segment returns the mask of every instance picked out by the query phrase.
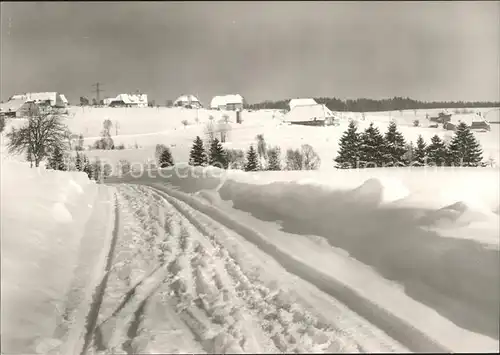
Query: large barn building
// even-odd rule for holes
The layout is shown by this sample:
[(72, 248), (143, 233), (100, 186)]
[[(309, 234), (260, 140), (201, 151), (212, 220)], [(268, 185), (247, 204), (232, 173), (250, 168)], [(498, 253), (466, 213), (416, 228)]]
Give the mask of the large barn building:
[(322, 126), (332, 124), (335, 118), (333, 112), (324, 105), (315, 103), (317, 104), (301, 105), (296, 105), (284, 116), (284, 121), (293, 124), (307, 125), (318, 126)]
[(33, 112), (34, 105), (55, 108), (65, 108), (68, 104), (66, 97), (62, 94), (55, 92), (41, 92), (39, 93), (27, 93), (14, 95), (6, 102), (0, 104), (0, 115), (8, 117), (26, 117), (30, 111)]

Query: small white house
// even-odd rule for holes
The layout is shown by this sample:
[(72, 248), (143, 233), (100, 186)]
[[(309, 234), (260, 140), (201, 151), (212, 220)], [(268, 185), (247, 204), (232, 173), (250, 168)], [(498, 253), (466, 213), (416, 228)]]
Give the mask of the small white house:
[(243, 110), (244, 99), (241, 95), (237, 94), (233, 94), (231, 95), (215, 96), (211, 101), (210, 108), (220, 110)]
[(196, 108), (202, 108), (201, 102), (193, 95), (182, 95), (174, 101), (173, 105), (177, 107)]

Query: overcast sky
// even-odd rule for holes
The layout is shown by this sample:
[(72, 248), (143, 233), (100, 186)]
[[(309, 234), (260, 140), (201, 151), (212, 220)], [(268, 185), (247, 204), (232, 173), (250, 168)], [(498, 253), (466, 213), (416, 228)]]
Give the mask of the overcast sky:
[(1, 99), (5, 100), (13, 94), (31, 91), (58, 91), (67, 95), (70, 101), (77, 102), (80, 96), (93, 97), (91, 84), (100, 81), (105, 91), (101, 97), (140, 90), (161, 104), (184, 93), (196, 94), (205, 105), (215, 94), (240, 93), (251, 103), (265, 100), (323, 96), (344, 98), (406, 96), (423, 100), (499, 100), (500, 30), (500, 2), (250, 2), (191, 2), (80, 2), (1, 3)]

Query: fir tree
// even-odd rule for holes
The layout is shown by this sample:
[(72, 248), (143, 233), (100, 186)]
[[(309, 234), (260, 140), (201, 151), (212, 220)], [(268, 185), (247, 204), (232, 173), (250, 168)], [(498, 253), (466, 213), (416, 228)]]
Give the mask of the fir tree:
[(337, 157), (333, 160), (337, 163), (336, 167), (344, 169), (345, 168), (354, 168), (357, 166), (358, 160), (360, 156), (360, 135), (357, 131), (357, 124), (352, 120), (349, 124), (348, 128), (340, 139), (340, 148)]
[(67, 170), (66, 165), (64, 161), (64, 157), (63, 150), (57, 145), (56, 145), (49, 159), (47, 167), (50, 169), (57, 170)]
[(457, 127), (457, 129), (448, 149), (448, 164), (454, 166), (459, 166), (476, 167), (481, 165), (482, 157), (482, 150), (479, 143), (474, 136), (474, 135), (465, 122), (461, 122)]
[(384, 138), (378, 129), (378, 128), (373, 126), (373, 123), (370, 123), (369, 127), (361, 134), (360, 155), (360, 160), (364, 165), (366, 167), (379, 167), (383, 166), (386, 160), (384, 154), (385, 141)]
[(447, 148), (445, 144), (438, 135), (434, 135), (431, 139), (431, 143), (427, 146), (426, 150), (427, 156), (427, 160), (428, 164), (431, 164), (437, 166), (445, 166), (447, 159)]
[(82, 157), (77, 151), (76, 156), (75, 163), (75, 167), (77, 171), (83, 171), (83, 162)]
[(199, 136), (197, 136), (193, 144), (192, 148), (190, 152), (189, 164), (193, 166), (205, 166), (207, 162), (207, 158), (205, 150), (203, 144), (203, 142)]
[(88, 158), (86, 155), (83, 155), (82, 162), (82, 171), (87, 174), (88, 178), (90, 179), (94, 178), (93, 177), (92, 167)]
[(404, 156), (407, 150), (406, 145), (405, 139), (401, 132), (397, 131), (397, 126), (395, 122), (391, 121), (385, 134), (384, 158), (385, 162), (393, 166), (407, 165)]
[(412, 164), (415, 166), (422, 166), (426, 165), (427, 155), (427, 146), (422, 136), (420, 134), (416, 142), (416, 148), (413, 155), (413, 159)]
[(268, 165), (267, 170), (274, 171), (279, 171), (281, 170), (280, 151), (279, 147), (274, 147), (276, 148), (272, 148), (268, 149), (267, 153), (268, 159)]
[(251, 145), (247, 153), (247, 160), (244, 169), (246, 171), (257, 171), (258, 169), (258, 155), (256, 151), (253, 147), (253, 145)]
[(174, 165), (174, 161), (170, 150), (167, 146), (162, 152), (159, 158), (159, 166), (160, 168), (164, 168), (169, 167)]
[(208, 161), (209, 165), (214, 166), (225, 169), (229, 168), (228, 167), (228, 159), (227, 154), (219, 140), (216, 138), (214, 138), (211, 143), (209, 152), (209, 156)]

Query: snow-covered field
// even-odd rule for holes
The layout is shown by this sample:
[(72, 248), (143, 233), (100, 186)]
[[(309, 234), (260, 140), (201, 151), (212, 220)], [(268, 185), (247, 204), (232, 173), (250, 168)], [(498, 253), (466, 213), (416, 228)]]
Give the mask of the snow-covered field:
[[(464, 352), (498, 352), (500, 282), (499, 231), (499, 170), (494, 168), (380, 169), (345, 171), (332, 170), (330, 164), (347, 121), (339, 127), (303, 127), (282, 125), (274, 111), (244, 112), (244, 124), (233, 124), (229, 146), (245, 149), (261, 133), (271, 145), (296, 147), (308, 142), (318, 151), (324, 163), (320, 171), (246, 173), (209, 169), (182, 177), (168, 169), (149, 171), (150, 176), (115, 178), (106, 185), (91, 184), (84, 174), (33, 169), (2, 154), (1, 179), (2, 225), (2, 350), (7, 353), (71, 354), (101, 352), (105, 353), (300, 352), (402, 352), (413, 351)], [(80, 113), (81, 108), (71, 108), (75, 115), (67, 121), (73, 132), (97, 136), (106, 117), (120, 124), (115, 143), (143, 145), (141, 149), (87, 152), (111, 159), (143, 160), (154, 155), (156, 143), (170, 144), (177, 161), (186, 160), (193, 137), (203, 132), (203, 123), (220, 112), (198, 111), (199, 125), (191, 118), (194, 110), (170, 109), (94, 109)], [(372, 120), (384, 130), (391, 116), (396, 118), (407, 140), (450, 132), (412, 125), (415, 115), (410, 111), (372, 114), (359, 124), (366, 125)], [(492, 125), (492, 132), (477, 134), (487, 154), (498, 154), (498, 125)], [(185, 118), (194, 124), (184, 127), (181, 122)], [(180, 175), (189, 171), (179, 167)]]
[[(434, 134), (438, 134), (441, 138), (450, 139), (453, 133), (442, 129), (430, 128), (426, 115), (435, 116), (442, 110), (412, 110), (385, 112), (367, 112), (363, 121), (361, 113), (351, 112), (337, 113), (342, 117), (340, 126), (320, 127), (292, 126), (281, 123), (283, 116), (279, 111), (273, 110), (246, 111), (242, 113), (243, 123), (237, 125), (235, 112), (202, 109), (166, 108), (106, 108), (70, 107), (66, 123), (74, 134), (82, 134), (85, 138), (85, 146), (92, 145), (99, 137), (103, 127), (103, 121), (109, 119), (113, 124), (111, 131), (115, 145), (124, 144), (127, 149), (114, 151), (94, 150), (85, 152), (90, 157), (99, 157), (114, 165), (122, 158), (138, 164), (154, 158), (155, 145), (161, 143), (169, 146), (177, 163), (188, 161), (189, 151), (196, 135), (205, 136), (204, 129), (211, 115), (216, 123), (226, 114), (232, 124), (225, 147), (230, 148), (247, 150), (250, 144), (256, 144), (255, 136), (263, 134), (268, 145), (281, 147), (283, 152), (289, 148), (298, 148), (303, 144), (310, 144), (318, 153), (322, 161), (321, 170), (332, 170), (334, 165), (332, 159), (337, 155), (339, 139), (348, 126), (348, 118), (358, 119), (359, 129), (363, 130), (372, 122), (384, 133), (390, 120), (395, 120), (407, 140), (415, 142), (420, 133), (428, 143)], [(482, 157), (486, 160), (491, 158), (498, 164), (500, 160), (500, 124), (492, 124), (491, 132), (475, 132), (484, 152)], [(469, 109), (481, 113), (491, 122), (500, 122), (500, 108), (495, 108)], [(472, 119), (473, 114), (453, 114), (457, 118), (467, 122)], [(23, 120), (9, 120), (8, 126), (23, 124)], [(418, 118), (421, 127), (414, 127), (412, 122)], [(188, 125), (184, 126), (183, 121), (187, 121)], [(447, 109), (452, 114), (454, 109)]]

